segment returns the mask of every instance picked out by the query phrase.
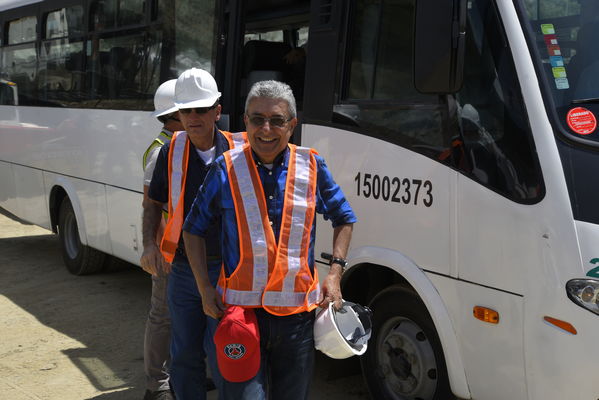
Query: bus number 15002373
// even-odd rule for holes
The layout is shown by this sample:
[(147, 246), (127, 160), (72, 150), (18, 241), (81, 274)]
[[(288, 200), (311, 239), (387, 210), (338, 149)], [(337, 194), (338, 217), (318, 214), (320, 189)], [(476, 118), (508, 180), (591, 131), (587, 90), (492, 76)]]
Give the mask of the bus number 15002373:
[(364, 173), (358, 172), (354, 180), (357, 185), (357, 195), (369, 198), (380, 199), (397, 203), (418, 205), (420, 201), (424, 206), (429, 207), (433, 204), (433, 184), (428, 180), (414, 179), (383, 176), (382, 177), (376, 174)]

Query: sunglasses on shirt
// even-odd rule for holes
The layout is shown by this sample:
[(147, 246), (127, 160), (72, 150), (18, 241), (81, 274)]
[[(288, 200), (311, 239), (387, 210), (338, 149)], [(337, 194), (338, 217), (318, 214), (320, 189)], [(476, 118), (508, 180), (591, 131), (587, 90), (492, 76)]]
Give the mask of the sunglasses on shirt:
[(263, 126), (267, 121), (271, 127), (281, 128), (285, 126), (287, 122), (291, 121), (293, 118), (286, 119), (282, 117), (277, 117), (277, 116), (269, 118), (264, 117), (260, 116), (248, 116), (250, 123), (255, 126)]
[(199, 115), (205, 114), (209, 111), (215, 108), (219, 104), (213, 104), (215, 105), (209, 107), (205, 107), (185, 108), (179, 109), (179, 112), (183, 114), (190, 114), (193, 110), (197, 114), (201, 114)]

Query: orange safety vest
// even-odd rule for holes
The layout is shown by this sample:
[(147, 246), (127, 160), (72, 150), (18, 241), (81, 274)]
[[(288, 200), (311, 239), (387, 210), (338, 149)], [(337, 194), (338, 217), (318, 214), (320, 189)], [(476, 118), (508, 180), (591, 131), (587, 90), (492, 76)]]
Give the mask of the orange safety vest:
[(229, 181), (234, 203), (238, 228), (240, 252), (239, 264), (227, 279), (222, 268), (217, 289), (222, 295), (224, 303), (228, 305), (238, 305), (250, 308), (262, 307), (272, 314), (285, 316), (315, 309), (320, 296), (320, 288), (316, 267), (312, 275), (308, 263), (311, 231), (315, 216), (316, 198), (317, 165), (313, 149), (289, 145), (290, 149), (288, 173), (286, 182), (279, 240), (277, 245), (269, 220), (264, 192), (249, 146), (234, 149), (224, 153)]
[[(169, 150), (168, 159), (169, 188), (168, 209), (169, 218), (161, 242), (161, 251), (164, 258), (168, 263), (172, 263), (177, 249), (185, 216), (184, 215), (184, 196), (188, 162), (190, 142), (185, 131), (178, 131), (173, 134)], [(225, 131), (221, 131), (228, 141), (230, 149), (240, 147), (248, 143), (246, 132), (239, 132), (233, 133)]]

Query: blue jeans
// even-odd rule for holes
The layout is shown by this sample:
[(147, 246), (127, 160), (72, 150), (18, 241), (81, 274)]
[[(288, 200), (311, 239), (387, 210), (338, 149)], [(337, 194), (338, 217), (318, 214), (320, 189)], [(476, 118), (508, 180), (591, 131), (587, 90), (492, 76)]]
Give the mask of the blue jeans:
[[(171, 351), (170, 384), (178, 400), (206, 400), (206, 390), (205, 386), (206, 372), (205, 357), (207, 357), (213, 380), (221, 396), (223, 380), (217, 367), (214, 343), (212, 339), (218, 322), (204, 314), (200, 295), (198, 291), (195, 279), (188, 263), (175, 260), (168, 282), (168, 301), (171, 317)], [(213, 283), (213, 277), (217, 278), (220, 268), (220, 264), (209, 264), (209, 272)]]
[(256, 309), (260, 333), (261, 366), (257, 376), (247, 382), (235, 383), (224, 380), (223, 387), (223, 398), (227, 400), (294, 400), (304, 400), (308, 399), (309, 385), (312, 379), (314, 364), (314, 340), (313, 336), (314, 312), (304, 313), (283, 317), (272, 315), (262, 309)]

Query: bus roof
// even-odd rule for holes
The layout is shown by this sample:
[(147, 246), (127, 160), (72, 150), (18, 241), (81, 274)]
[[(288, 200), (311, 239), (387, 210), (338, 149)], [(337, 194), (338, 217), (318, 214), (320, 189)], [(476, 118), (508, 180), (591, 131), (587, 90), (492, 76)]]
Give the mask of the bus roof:
[(41, 2), (43, 0), (0, 0), (0, 12), (3, 11), (35, 3)]

